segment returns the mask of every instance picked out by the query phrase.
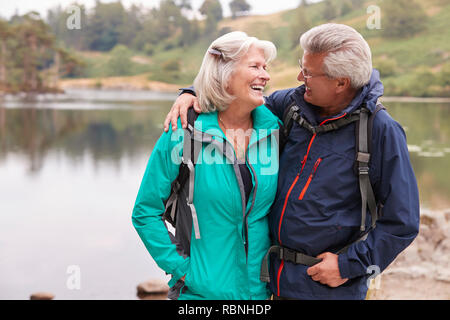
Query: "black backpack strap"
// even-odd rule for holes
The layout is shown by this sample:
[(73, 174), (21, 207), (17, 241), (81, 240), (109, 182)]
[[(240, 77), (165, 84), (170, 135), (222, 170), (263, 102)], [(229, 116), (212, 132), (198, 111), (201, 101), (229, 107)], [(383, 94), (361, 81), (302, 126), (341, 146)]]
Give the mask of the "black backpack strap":
[[(201, 140), (199, 143), (194, 137), (194, 126), (195, 120), (199, 115), (190, 107), (191, 112), (188, 111), (188, 125), (186, 129), (184, 129), (184, 140), (182, 162), (184, 165), (182, 169), (184, 171), (186, 167), (188, 171), (187, 177), (187, 181), (183, 181), (182, 186), (184, 183), (188, 183), (188, 191), (187, 204), (190, 209), (192, 216), (192, 222), (195, 234), (195, 239), (200, 239), (200, 233), (197, 214), (195, 207), (193, 203), (194, 186), (195, 178), (195, 164), (199, 153), (201, 149)], [(182, 179), (186, 179), (184, 174)]]
[(298, 116), (298, 114), (300, 109), (296, 104), (294, 100), (285, 110), (283, 116), (283, 122), (284, 126), (283, 128), (283, 132), (286, 137), (289, 136), (290, 131), (292, 127), (294, 121)]
[[(377, 203), (370, 179), (369, 172), (370, 151), (371, 147), (373, 123), (376, 115), (380, 110), (385, 110), (385, 108), (382, 104), (378, 102), (375, 110), (371, 113), (364, 104), (361, 108), (360, 118), (357, 122), (355, 127), (356, 145), (355, 143), (356, 153), (356, 157), (355, 164), (357, 168), (357, 171), (361, 196), (361, 219), (360, 232), (355, 240), (351, 241), (343, 248), (339, 250), (336, 254), (343, 253), (353, 244), (367, 238), (369, 232), (376, 227), (376, 222), (381, 213), (382, 205), (381, 203)], [(367, 210), (368, 208), (371, 215), (371, 226), (367, 229), (365, 223)]]
[(343, 117), (323, 125), (315, 126), (309, 123), (305, 118), (300, 115), (298, 106), (293, 105), (289, 110), (286, 116), (289, 117), (285, 121), (285, 123), (288, 123), (288, 127), (285, 128), (285, 133), (288, 135), (294, 121), (298, 123), (302, 127), (306, 129), (313, 134), (319, 134), (328, 132), (336, 130), (347, 125), (351, 123), (359, 120), (360, 114), (359, 116), (360, 110), (356, 110), (354, 113), (348, 114)]
[(322, 259), (307, 255), (292, 249), (278, 245), (272, 245), (269, 249), (265, 255), (262, 262), (260, 270), (260, 281), (269, 283), (270, 281), (268, 261), (270, 254), (275, 254), (279, 259), (290, 262), (296, 264), (300, 264), (311, 267), (318, 263), (322, 261)]
[(292, 102), (284, 111), (282, 121), (284, 122), (279, 121), (280, 130), (279, 131), (279, 139), (278, 143), (279, 147), (279, 154), (281, 154), (287, 141), (287, 137), (288, 137), (293, 124), (293, 120), (295, 113), (298, 113), (300, 107), (296, 106), (295, 102)]
[(376, 216), (376, 202), (369, 176), (369, 167), (370, 155), (368, 147), (369, 143), (368, 136), (368, 122), (370, 111), (364, 107), (361, 108), (360, 119), (358, 125), (358, 135), (359, 139), (356, 151), (356, 158), (358, 169), (358, 174), (361, 197), (361, 222), (360, 231), (364, 232), (366, 228), (365, 224), (367, 208), (369, 209), (372, 217), (372, 228), (375, 228)]
[(385, 107), (379, 102), (377, 102), (376, 109), (371, 113), (364, 105), (361, 109), (361, 119), (358, 127), (357, 142), (356, 159), (358, 167), (358, 173), (361, 193), (362, 201), (362, 212), (363, 214), (361, 222), (361, 231), (365, 231), (365, 214), (367, 206), (371, 214), (371, 229), (375, 228), (377, 217), (378, 219), (378, 211), (377, 204), (370, 180), (369, 173), (369, 163), (371, 155), (370, 152), (372, 141), (372, 132), (374, 120), (377, 113), (381, 110), (385, 110)]
[[(181, 189), (187, 182), (190, 178), (190, 184), (193, 184), (194, 174), (194, 169), (201, 147), (196, 147), (197, 144), (194, 140), (194, 124), (199, 114), (195, 112), (193, 108), (189, 108), (187, 117), (188, 125), (184, 131), (183, 154), (182, 163), (180, 164), (178, 176), (171, 184), (171, 193), (165, 204), (165, 211), (163, 218), (167, 221), (174, 227), (176, 226), (176, 216), (178, 196)], [(189, 186), (189, 194), (192, 190), (192, 194), (190, 198), (191, 202), (189, 205), (191, 209), (194, 208), (195, 219), (197, 228), (196, 229), (198, 232), (198, 223), (196, 220), (196, 213), (195, 208), (192, 203), (193, 194), (193, 187)]]

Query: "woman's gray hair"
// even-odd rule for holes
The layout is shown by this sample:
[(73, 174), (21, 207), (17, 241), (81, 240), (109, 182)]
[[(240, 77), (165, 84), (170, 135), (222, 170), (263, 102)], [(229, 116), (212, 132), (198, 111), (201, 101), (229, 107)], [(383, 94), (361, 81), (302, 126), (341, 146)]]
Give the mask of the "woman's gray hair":
[(300, 37), (300, 44), (304, 51), (313, 54), (324, 53), (328, 53), (324, 59), (323, 68), (323, 72), (331, 78), (349, 78), (354, 89), (359, 89), (369, 82), (372, 72), (372, 60), (370, 47), (363, 37), (354, 28), (342, 24), (328, 23), (312, 28)]
[(239, 60), (246, 55), (252, 45), (264, 51), (266, 64), (276, 58), (276, 47), (272, 42), (261, 40), (254, 37), (250, 37), (244, 32), (235, 31), (226, 34), (213, 41), (206, 53), (199, 71), (194, 81), (194, 86), (199, 104), (203, 112), (212, 112), (217, 110), (221, 111), (225, 110), (235, 97), (227, 92), (228, 82)]

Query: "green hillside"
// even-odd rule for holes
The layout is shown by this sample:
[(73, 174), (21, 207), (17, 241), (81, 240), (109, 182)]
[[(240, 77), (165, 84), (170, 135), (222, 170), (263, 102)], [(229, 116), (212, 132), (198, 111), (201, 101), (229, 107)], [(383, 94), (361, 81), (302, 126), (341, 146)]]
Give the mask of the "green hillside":
[[(330, 21), (347, 24), (358, 30), (367, 40), (372, 49), (374, 66), (380, 70), (386, 88), (385, 95), (408, 96), (450, 96), (450, 0), (422, 0), (419, 5), (426, 14), (422, 29), (412, 35), (389, 37), (390, 29), (386, 27), (389, 21), (385, 18), (391, 0), (362, 1), (357, 8), (349, 6), (343, 9), (351, 0), (331, 0), (332, 5), (338, 9), (337, 17), (330, 20), (324, 19), (324, 11), (331, 1), (324, 1), (301, 8), (310, 27)], [(296, 78), (298, 72), (297, 63), (302, 54), (298, 46), (293, 45), (293, 41), (299, 37), (301, 33), (295, 34), (295, 26), (299, 25), (299, 8), (263, 16), (247, 16), (234, 19), (228, 18), (219, 22), (218, 29), (222, 33), (235, 30), (242, 30), (251, 35), (274, 42), (278, 49), (278, 58), (270, 67), (271, 80), (269, 91), (298, 85)], [(149, 79), (182, 85), (191, 83), (199, 68), (205, 51), (210, 42), (204, 38), (187, 47), (170, 49), (164, 48), (155, 48), (150, 56), (146, 58), (145, 63), (133, 62), (132, 74), (149, 73)], [(88, 58), (89, 71), (87, 76), (96, 77), (107, 75), (105, 70), (111, 52)], [(381, 10), (381, 29), (370, 30), (366, 24), (371, 15), (366, 12), (369, 5), (377, 5)], [(404, 8), (406, 13), (410, 8)], [(134, 52), (135, 56), (141, 54)]]

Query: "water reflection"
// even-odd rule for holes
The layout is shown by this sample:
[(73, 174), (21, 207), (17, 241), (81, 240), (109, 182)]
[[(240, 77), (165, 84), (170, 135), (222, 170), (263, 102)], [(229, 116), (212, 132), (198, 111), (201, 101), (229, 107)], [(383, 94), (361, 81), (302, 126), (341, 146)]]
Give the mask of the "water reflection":
[[(33, 291), (52, 291), (58, 299), (136, 299), (136, 285), (149, 278), (165, 279), (166, 275), (159, 269), (146, 251), (131, 224), (131, 211), (149, 155), (162, 130), (161, 120), (172, 104), (171, 100), (122, 101), (121, 105), (128, 105), (129, 109), (119, 108), (110, 93), (101, 96), (100, 102), (87, 94), (87, 99), (73, 103), (73, 99), (58, 99), (46, 102), (36, 102), (38, 109), (28, 102), (21, 108), (17, 107), (17, 101), (6, 101), (0, 107), (0, 299), (27, 299)], [(81, 290), (72, 290), (66, 285), (69, 278), (67, 271), (70, 265), (79, 266), (81, 271)], [(101, 104), (102, 108), (91, 108), (92, 104)], [(42, 103), (48, 103), (48, 108), (43, 108)]]
[[(149, 256), (132, 227), (130, 218), (132, 208), (149, 155), (162, 130), (162, 122), (176, 95), (163, 95), (141, 92), (126, 92), (77, 91), (61, 96), (47, 96), (34, 103), (25, 103), (12, 99), (0, 103), (0, 249), (0, 299), (26, 299), (33, 291), (51, 291), (60, 299), (136, 299), (136, 284), (153, 277), (162, 279), (166, 277)], [(450, 172), (448, 168), (450, 153), (450, 104), (402, 103), (389, 102), (385, 104), (390, 114), (405, 127), (410, 154), (419, 185), (422, 206), (436, 210), (450, 207)], [(66, 285), (68, 276), (66, 270), (69, 265), (79, 265), (82, 273), (81, 290), (69, 290)]]
[[(144, 152), (148, 153), (161, 132), (161, 123), (160, 119), (171, 105), (171, 101), (141, 101), (140, 106), (134, 105), (132, 101), (122, 103), (130, 108), (117, 108), (116, 102), (108, 102), (104, 100), (97, 103), (95, 99), (88, 102), (78, 101), (77, 105), (85, 104), (83, 108), (74, 110), (72, 102), (63, 103), (58, 100), (48, 103), (50, 108), (37, 108), (28, 106), (20, 108), (7, 103), (8, 109), (0, 106), (0, 162), (11, 152), (18, 153), (29, 159), (29, 173), (38, 171), (41, 167), (47, 153), (51, 150), (56, 150), (61, 152), (75, 163), (86, 152), (92, 155), (95, 161), (119, 161), (122, 156), (133, 157)], [(93, 104), (102, 106), (101, 110), (85, 107)], [(110, 108), (103, 108), (106, 104)]]
[(446, 209), (450, 207), (450, 172), (447, 167), (450, 162), (450, 104), (446, 103), (410, 103), (388, 102), (387, 108), (392, 117), (402, 124), (405, 129), (412, 163), (418, 181), (421, 201), (421, 206), (436, 210)]

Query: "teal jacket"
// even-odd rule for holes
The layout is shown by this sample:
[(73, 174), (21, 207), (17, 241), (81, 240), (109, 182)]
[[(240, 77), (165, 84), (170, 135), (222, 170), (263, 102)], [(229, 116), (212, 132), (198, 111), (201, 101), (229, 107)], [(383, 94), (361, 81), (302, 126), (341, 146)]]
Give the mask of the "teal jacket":
[[(278, 142), (277, 137), (279, 130), (278, 119), (264, 106), (260, 106), (252, 112), (254, 130), (251, 136), (247, 151), (246, 163), (252, 175), (253, 187), (245, 209), (243, 205), (245, 196), (235, 173), (237, 163), (230, 163), (220, 149), (211, 144), (203, 144), (195, 169), (194, 203), (197, 213), (200, 239), (196, 239), (193, 231), (191, 236), (190, 257), (183, 256), (178, 253), (167, 228), (161, 217), (165, 209), (164, 202), (169, 196), (172, 182), (178, 175), (183, 145), (183, 130), (171, 131), (162, 134), (153, 150), (138, 193), (132, 216), (132, 222), (147, 249), (160, 268), (172, 276), (169, 286), (173, 287), (186, 274), (184, 285), (179, 291), (179, 299), (266, 299), (271, 295), (265, 283), (259, 281), (261, 261), (271, 244), (269, 236), (268, 214), (276, 193), (278, 173)], [(219, 126), (217, 112), (200, 114), (194, 125), (196, 129), (213, 135), (216, 140), (223, 143), (229, 143)]]

